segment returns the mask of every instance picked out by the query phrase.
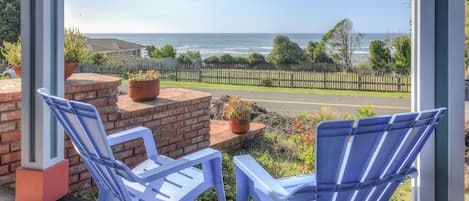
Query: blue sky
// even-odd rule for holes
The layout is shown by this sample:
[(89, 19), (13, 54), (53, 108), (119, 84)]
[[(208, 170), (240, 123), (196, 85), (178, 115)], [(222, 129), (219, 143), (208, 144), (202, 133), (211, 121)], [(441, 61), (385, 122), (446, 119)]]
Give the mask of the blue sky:
[(408, 33), (410, 28), (410, 0), (65, 0), (65, 27), (78, 27), (83, 33), (321, 33), (325, 32), (341, 19), (346, 18), (352, 19), (355, 32), (372, 33)]

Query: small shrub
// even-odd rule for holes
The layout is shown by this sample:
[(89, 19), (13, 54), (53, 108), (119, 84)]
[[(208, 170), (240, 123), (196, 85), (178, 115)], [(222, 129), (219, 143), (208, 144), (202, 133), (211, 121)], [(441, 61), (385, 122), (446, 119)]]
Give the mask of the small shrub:
[(80, 33), (78, 29), (72, 29), (74, 28), (70, 29), (66, 29), (65, 31), (64, 40), (64, 57), (65, 61), (72, 62), (76, 62), (80, 61), (84, 59), (88, 56), (88, 48), (87, 50), (85, 46), (86, 44), (86, 38)]
[(144, 73), (141, 69), (138, 73), (128, 73), (128, 80), (131, 81), (143, 81), (152, 80), (156, 80), (160, 79), (160, 73), (157, 71), (153, 70), (149, 70), (145, 72)]
[(108, 61), (107, 57), (102, 53), (98, 52), (96, 52), (92, 54), (88, 57), (88, 62), (95, 65), (103, 65), (107, 63)]
[(371, 117), (376, 115), (376, 113), (371, 105), (367, 105), (367, 106), (359, 108), (357, 112), (358, 112), (358, 118), (369, 117)]
[(8, 64), (20, 66), (22, 61), (21, 60), (21, 42), (19, 38), (17, 42), (12, 42), (4, 41), (2, 47), (0, 47), (0, 51), (3, 56)]
[(243, 101), (240, 96), (234, 96), (229, 99), (229, 100), (225, 106), (222, 115), (224, 117), (227, 119), (236, 119), (243, 120), (250, 119), (251, 117), (251, 108), (252, 104), (251, 103), (247, 101)]
[(273, 83), (272, 79), (268, 78), (265, 78), (261, 80), (262, 86), (268, 87), (272, 87)]

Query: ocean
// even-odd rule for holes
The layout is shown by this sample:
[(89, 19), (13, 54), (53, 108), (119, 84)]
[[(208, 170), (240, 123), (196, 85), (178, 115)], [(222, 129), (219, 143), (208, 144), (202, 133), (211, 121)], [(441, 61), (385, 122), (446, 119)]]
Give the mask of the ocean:
[[(252, 52), (256, 52), (265, 55), (271, 53), (273, 42), (273, 38), (281, 33), (248, 33), (244, 34), (238, 33), (210, 33), (206, 34), (198, 33), (105, 33), (88, 33), (83, 35), (93, 38), (115, 38), (144, 45), (153, 45), (160, 47), (166, 44), (170, 44), (174, 46), (178, 52), (184, 52), (188, 50), (199, 50), (203, 58), (215, 55), (220, 55), (226, 53), (241, 56), (245, 56)], [(378, 40), (389, 39), (402, 34), (380, 33), (370, 33), (365, 35), (359, 47), (355, 48), (354, 55), (359, 61), (363, 57), (367, 57), (369, 44), (373, 40)], [(320, 41), (323, 35), (320, 33), (288, 33), (282, 35), (287, 35), (293, 41), (297, 43), (304, 49), (309, 41)]]

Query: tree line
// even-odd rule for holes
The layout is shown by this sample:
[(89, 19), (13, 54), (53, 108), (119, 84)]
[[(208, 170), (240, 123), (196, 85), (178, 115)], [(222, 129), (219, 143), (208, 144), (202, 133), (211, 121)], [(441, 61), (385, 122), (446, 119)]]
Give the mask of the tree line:
[(309, 41), (305, 49), (302, 48), (295, 42), (285, 35), (277, 35), (273, 40), (273, 47), (271, 53), (265, 56), (256, 52), (250, 52), (246, 57), (227, 54), (223, 54), (219, 56), (212, 56), (202, 59), (199, 51), (195, 50), (189, 50), (185, 52), (178, 53), (172, 45), (168, 44), (161, 47), (149, 46), (146, 48), (150, 57), (159, 58), (175, 58), (179, 63), (186, 64), (202, 63), (209, 64), (240, 64), (259, 65), (263, 64), (282, 65), (313, 63), (321, 63), (340, 64), (345, 71), (378, 72), (408, 72), (410, 68), (411, 45), (409, 36), (397, 36), (392, 39), (380, 40), (375, 40), (370, 43), (369, 61), (354, 66), (353, 57), (355, 49), (360, 46), (364, 35), (360, 33), (353, 33), (353, 22), (349, 19), (344, 19), (340, 21), (326, 33), (325, 33), (320, 41)]

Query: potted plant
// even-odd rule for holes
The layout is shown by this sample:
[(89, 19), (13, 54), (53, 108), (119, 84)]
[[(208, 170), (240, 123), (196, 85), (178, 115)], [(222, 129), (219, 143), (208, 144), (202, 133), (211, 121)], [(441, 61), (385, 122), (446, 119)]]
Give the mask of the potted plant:
[(19, 38), (17, 42), (10, 42), (4, 41), (2, 47), (0, 47), (0, 51), (7, 62), (8, 64), (12, 65), (14, 70), (17, 77), (21, 77), (21, 40), (20, 42)]
[(78, 29), (65, 29), (64, 40), (64, 58), (65, 62), (64, 67), (64, 75), (65, 79), (69, 78), (73, 73), (78, 66), (80, 61), (86, 58), (88, 54), (88, 51), (85, 46), (86, 44), (86, 38), (80, 33)]
[(138, 73), (128, 73), (128, 94), (131, 99), (138, 102), (141, 101), (153, 100), (159, 95), (160, 89), (160, 72), (153, 70), (149, 70), (145, 72), (140, 70)]
[(251, 114), (251, 103), (247, 101), (243, 101), (240, 96), (233, 96), (235, 97), (231, 97), (225, 106), (223, 111), (223, 115), (225, 118), (229, 120), (229, 125), (233, 133), (240, 134), (246, 133), (249, 129)]

